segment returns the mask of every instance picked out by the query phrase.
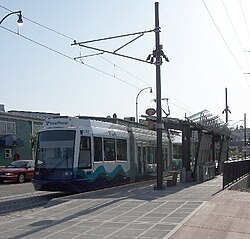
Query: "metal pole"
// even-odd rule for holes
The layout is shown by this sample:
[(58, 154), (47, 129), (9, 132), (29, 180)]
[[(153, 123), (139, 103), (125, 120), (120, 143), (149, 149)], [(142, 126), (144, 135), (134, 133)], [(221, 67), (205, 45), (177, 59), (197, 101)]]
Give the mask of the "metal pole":
[(162, 121), (161, 100), (161, 76), (160, 67), (162, 62), (161, 55), (160, 35), (159, 18), (159, 3), (155, 1), (155, 38), (156, 50), (155, 48), (156, 56), (156, 104), (157, 118), (156, 122), (157, 134), (157, 152), (156, 156), (157, 170), (157, 184), (154, 189), (163, 189), (163, 172), (162, 151)]
[(225, 88), (225, 96), (226, 108), (225, 109), (226, 113), (225, 111), (226, 119), (226, 123), (228, 123), (228, 108), (227, 95), (227, 88)]
[(246, 156), (247, 144), (246, 129), (246, 113), (244, 113), (244, 145), (245, 149), (244, 153), (244, 157), (246, 160)]
[(152, 93), (152, 87), (145, 87), (147, 88), (142, 88), (144, 89), (140, 90), (136, 97), (136, 123), (140, 122), (139, 121), (138, 112), (138, 98), (141, 92), (147, 89), (150, 89), (150, 93)]
[(136, 123), (138, 123), (138, 96), (137, 94), (136, 101)]
[(226, 118), (226, 123), (228, 123), (228, 113), (232, 113), (231, 112), (229, 109), (227, 98), (227, 88), (225, 88), (225, 105), (226, 103), (225, 108), (222, 113), (223, 115), (225, 112)]

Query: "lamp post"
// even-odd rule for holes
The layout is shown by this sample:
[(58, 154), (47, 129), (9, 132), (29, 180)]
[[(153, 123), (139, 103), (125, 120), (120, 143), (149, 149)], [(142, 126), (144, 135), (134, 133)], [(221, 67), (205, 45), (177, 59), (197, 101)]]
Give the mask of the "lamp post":
[(141, 92), (147, 89), (150, 89), (150, 93), (152, 93), (152, 87), (145, 87), (147, 88), (142, 88), (144, 89), (140, 90), (136, 97), (136, 121), (138, 124), (138, 98)]
[(0, 22), (0, 26), (4, 20), (11, 15), (16, 14), (18, 14), (18, 18), (17, 23), (19, 27), (23, 25), (23, 23), (21, 11), (14, 11), (16, 12), (12, 12), (8, 14), (4, 17), (2, 19)]

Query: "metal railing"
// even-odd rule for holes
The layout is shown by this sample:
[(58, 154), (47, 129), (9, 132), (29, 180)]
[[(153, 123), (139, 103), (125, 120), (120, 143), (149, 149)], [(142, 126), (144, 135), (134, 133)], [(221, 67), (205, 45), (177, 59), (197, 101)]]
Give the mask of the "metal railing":
[(229, 186), (237, 181), (243, 177), (250, 173), (250, 160), (238, 160), (236, 161), (225, 161), (223, 167), (223, 189)]

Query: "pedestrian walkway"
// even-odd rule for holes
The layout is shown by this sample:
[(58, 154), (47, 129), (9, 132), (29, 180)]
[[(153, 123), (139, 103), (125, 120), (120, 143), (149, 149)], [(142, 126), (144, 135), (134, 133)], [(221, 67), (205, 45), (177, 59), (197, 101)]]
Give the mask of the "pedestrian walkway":
[(169, 238), (174, 239), (193, 239), (197, 238), (208, 239), (250, 239), (250, 192), (242, 192), (236, 191), (226, 190), (221, 193), (217, 195), (213, 198), (200, 209), (196, 214), (183, 224), (181, 228), (174, 234)]
[[(250, 201), (250, 194), (238, 192), (228, 191), (228, 190), (221, 192), (222, 184), (222, 178), (219, 176), (212, 180), (201, 184), (189, 183), (184, 184), (180, 183), (176, 186), (167, 188), (164, 190), (154, 190), (154, 183), (150, 182), (145, 182), (134, 184), (92, 192), (80, 194), (53, 200), (43, 209), (39, 211), (11, 221), (0, 223), (0, 239), (8, 238), (17, 239), (21, 238), (50, 239), (79, 238), (98, 239), (102, 238), (109, 239), (133, 239), (137, 238), (144, 239), (153, 239), (168, 238), (185, 239), (190, 238), (194, 239), (219, 238), (249, 238), (250, 213), (247, 207)], [(239, 225), (238, 230), (235, 224)], [(230, 237), (235, 235), (239, 237)]]

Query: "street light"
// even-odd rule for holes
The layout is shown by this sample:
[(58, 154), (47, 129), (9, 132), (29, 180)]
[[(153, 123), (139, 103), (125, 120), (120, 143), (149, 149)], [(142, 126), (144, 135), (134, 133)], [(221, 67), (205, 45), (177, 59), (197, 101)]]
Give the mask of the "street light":
[(23, 24), (23, 21), (21, 11), (14, 11), (16, 12), (12, 12), (8, 14), (3, 18), (2, 19), (0, 22), (0, 26), (4, 20), (8, 17), (13, 14), (18, 14), (18, 18), (17, 23), (20, 28)]
[(150, 89), (150, 93), (152, 93), (152, 87), (145, 87), (147, 88), (142, 88), (144, 89), (140, 90), (136, 97), (136, 121), (138, 124), (138, 98), (141, 92), (147, 89)]

